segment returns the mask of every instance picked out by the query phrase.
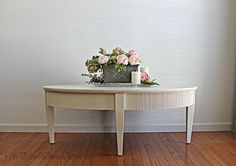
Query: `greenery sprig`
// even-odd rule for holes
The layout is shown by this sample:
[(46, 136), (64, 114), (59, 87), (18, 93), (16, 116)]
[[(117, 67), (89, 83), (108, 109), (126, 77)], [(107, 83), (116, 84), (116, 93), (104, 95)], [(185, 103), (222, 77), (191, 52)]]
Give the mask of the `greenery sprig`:
[(91, 79), (87, 82), (90, 83), (100, 83), (100, 84), (104, 83), (104, 79), (103, 74), (99, 75), (95, 74), (83, 74), (81, 75), (89, 78)]
[(155, 81), (157, 80), (150, 80), (146, 81), (142, 81), (141, 83), (145, 85), (151, 86), (154, 85), (159, 85), (157, 86), (161, 85), (157, 82)]

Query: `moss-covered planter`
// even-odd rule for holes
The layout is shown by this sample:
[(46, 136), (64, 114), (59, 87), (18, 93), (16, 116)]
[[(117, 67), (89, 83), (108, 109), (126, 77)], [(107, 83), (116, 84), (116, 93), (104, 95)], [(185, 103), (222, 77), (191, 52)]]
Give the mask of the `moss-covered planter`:
[(104, 65), (102, 66), (104, 78), (104, 83), (131, 83), (131, 72), (134, 71), (138, 71), (138, 66), (140, 65), (128, 65), (127, 64), (126, 69), (127, 70), (118, 72), (115, 68), (115, 64), (110, 64), (108, 65)]

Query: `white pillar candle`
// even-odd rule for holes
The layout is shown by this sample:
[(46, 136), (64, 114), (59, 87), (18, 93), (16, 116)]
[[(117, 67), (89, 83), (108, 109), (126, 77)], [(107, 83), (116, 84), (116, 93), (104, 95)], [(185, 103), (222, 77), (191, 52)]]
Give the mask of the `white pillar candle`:
[(131, 83), (135, 85), (140, 84), (141, 84), (141, 72), (137, 71), (133, 71), (131, 74)]
[(141, 72), (145, 72), (149, 75), (150, 75), (149, 71), (149, 67), (141, 67)]

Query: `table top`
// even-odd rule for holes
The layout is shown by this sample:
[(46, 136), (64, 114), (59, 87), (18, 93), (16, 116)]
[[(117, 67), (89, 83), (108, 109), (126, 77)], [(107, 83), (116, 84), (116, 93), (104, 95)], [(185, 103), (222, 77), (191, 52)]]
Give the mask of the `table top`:
[(189, 91), (193, 91), (197, 90), (198, 87), (194, 87), (176, 88), (168, 88), (160, 86), (154, 86), (138, 85), (115, 83), (109, 83), (105, 84), (75, 84), (59, 85), (55, 85), (43, 86), (43, 89), (48, 92), (55, 92), (74, 93), (161, 93), (176, 92)]

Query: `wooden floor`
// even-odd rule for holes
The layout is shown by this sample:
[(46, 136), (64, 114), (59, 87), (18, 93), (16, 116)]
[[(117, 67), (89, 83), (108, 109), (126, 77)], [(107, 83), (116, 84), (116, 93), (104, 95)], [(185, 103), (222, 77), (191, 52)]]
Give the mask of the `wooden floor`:
[(161, 165), (166, 166), (183, 165), (192, 166), (190, 165), (208, 166), (229, 165), (236, 166), (236, 135), (230, 132), (201, 132), (197, 133), (193, 133), (192, 141), (191, 145), (185, 145), (185, 133), (151, 133), (125, 134), (124, 145), (124, 156), (120, 157), (116, 156), (116, 134), (72, 134), (64, 133), (56, 134), (56, 144), (52, 145), (48, 144), (48, 135), (45, 133), (0, 133), (0, 166), (10, 165), (15, 166), (20, 165), (24, 166), (31, 165), (37, 165), (42, 166), (47, 165), (51, 166), (56, 165), (76, 165), (85, 166), (89, 165), (96, 166), (124, 166), (150, 166)]

